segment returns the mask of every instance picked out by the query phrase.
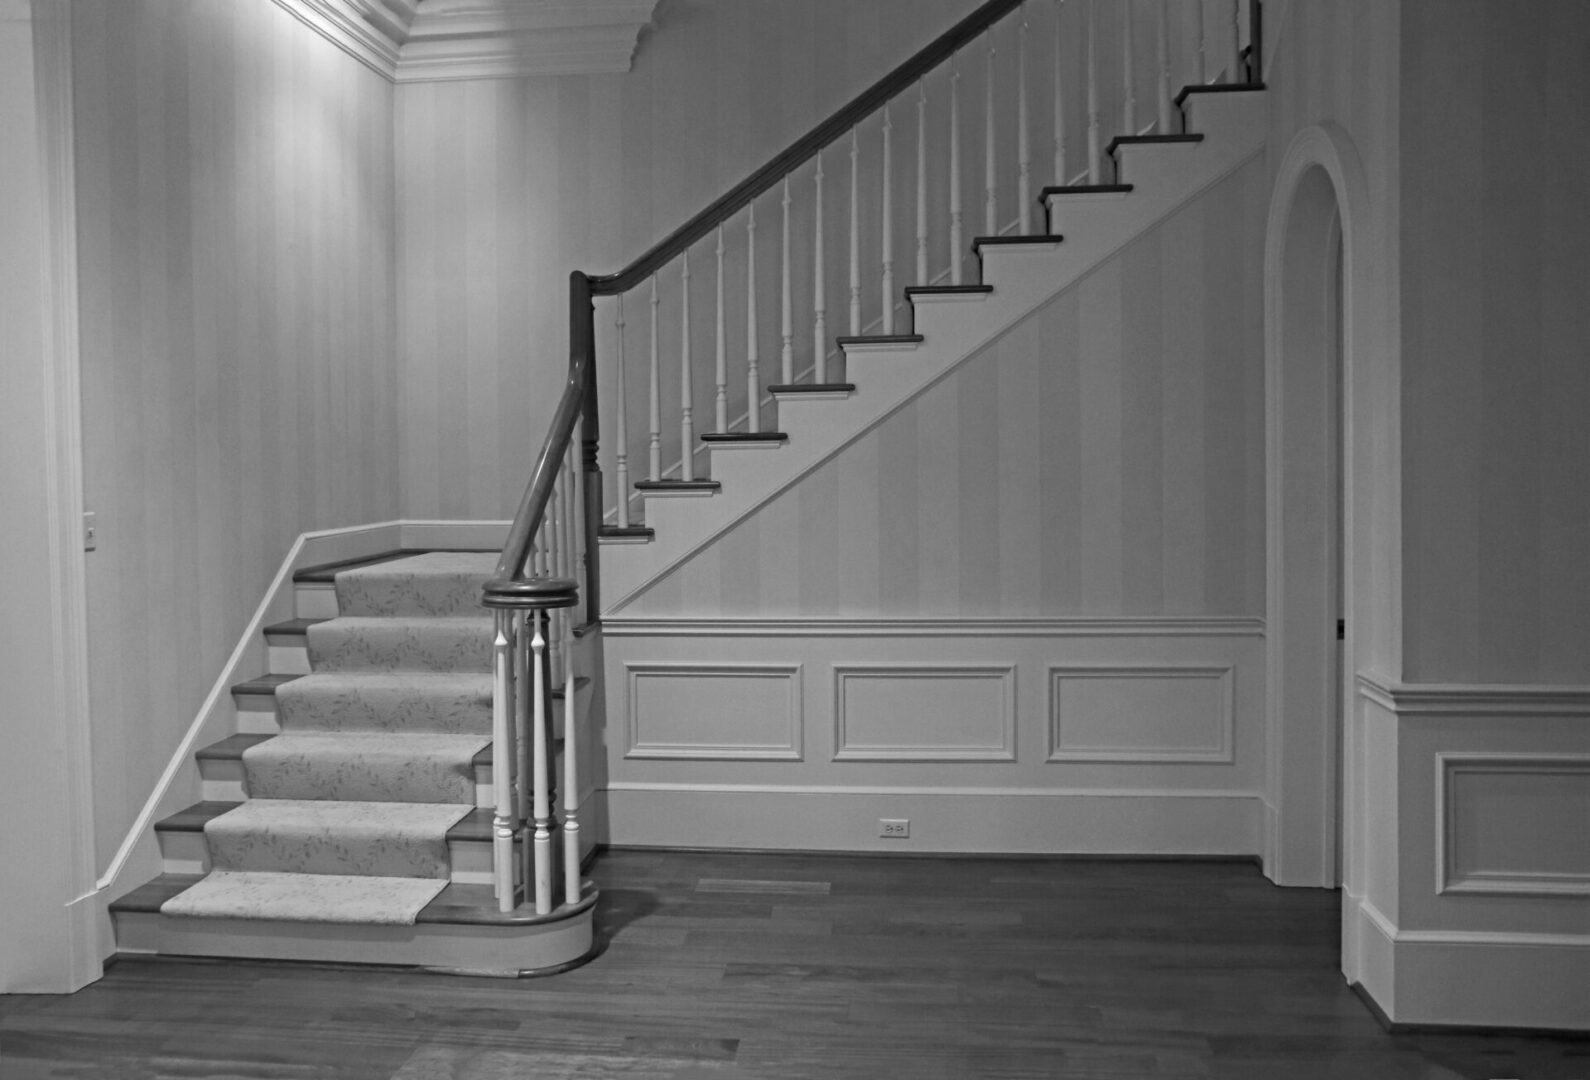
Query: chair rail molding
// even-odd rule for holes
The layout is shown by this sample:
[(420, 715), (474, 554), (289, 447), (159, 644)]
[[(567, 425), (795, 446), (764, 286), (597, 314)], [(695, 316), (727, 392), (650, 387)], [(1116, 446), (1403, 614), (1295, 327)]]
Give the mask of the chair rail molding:
[(395, 83), (563, 74), (628, 72), (643, 28), (650, 24), (657, 0), (274, 0), (278, 5), (344, 51)]

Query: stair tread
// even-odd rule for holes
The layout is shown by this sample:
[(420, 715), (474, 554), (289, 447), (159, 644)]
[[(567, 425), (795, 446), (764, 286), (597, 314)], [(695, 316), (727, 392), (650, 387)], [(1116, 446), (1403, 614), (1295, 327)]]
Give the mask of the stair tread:
[(768, 394), (835, 393), (853, 393), (856, 388), (854, 383), (839, 383), (776, 384), (766, 387)]
[(917, 295), (970, 295), (991, 293), (993, 289), (992, 285), (980, 284), (909, 286), (903, 290), (907, 299)]
[[(447, 884), (417, 916), (416, 923), (437, 924), (519, 926), (565, 918), (584, 910), (596, 901), (596, 888), (588, 883), (579, 904), (557, 908), (549, 916), (535, 916), (532, 904), (522, 904), (515, 911), (505, 914), (498, 911), (492, 886), (455, 883)], [(202, 880), (206, 875), (163, 873), (111, 902), (108, 909), (114, 914), (148, 913), (157, 914), (164, 903)]]
[(275, 734), (262, 734), (241, 733), (232, 735), (195, 751), (195, 759), (200, 760), (241, 760), (243, 751), (255, 745), (275, 737)]
[(836, 337), (836, 343), (842, 347), (848, 345), (889, 344), (902, 343), (920, 343), (925, 339), (919, 334), (895, 334), (893, 335), (847, 335)]
[(1185, 86), (1174, 99), (1176, 105), (1181, 106), (1192, 95), (1265, 91), (1266, 85), (1262, 82), (1244, 82), (1242, 83), (1225, 83), (1194, 85)]
[[(202, 832), (207, 822), (244, 804), (240, 801), (206, 800), (194, 804), (157, 822), (154, 827), (157, 833)], [(486, 841), (492, 839), (493, 811), (486, 807), (474, 807), (447, 832), (449, 840)], [(488, 750), (486, 757), (489, 764), (490, 756)]]
[(598, 528), (598, 537), (644, 536), (649, 537), (654, 536), (654, 531), (651, 527), (642, 525), (620, 526), (609, 526), (605, 525)]
[(273, 624), (264, 628), (263, 633), (267, 636), (306, 636), (309, 627), (316, 624), (327, 620), (323, 618), (294, 618)]
[(1133, 185), (1121, 183), (1112, 183), (1108, 184), (1090, 184), (1047, 186), (1041, 189), (1040, 198), (1058, 195), (1085, 194), (1099, 194), (1130, 193), (1133, 189)]
[(231, 693), (235, 695), (247, 695), (274, 696), (276, 688), (286, 683), (304, 676), (301, 674), (265, 674), (231, 686)]
[(753, 433), (747, 432), (710, 433), (700, 435), (701, 441), (708, 443), (721, 443), (767, 441), (787, 441), (788, 437), (787, 433), (774, 431)]
[(1138, 135), (1132, 136), (1116, 136), (1107, 147), (1106, 154), (1113, 155), (1120, 146), (1141, 145), (1169, 145), (1202, 142), (1205, 136), (1200, 133), (1179, 133), (1173, 134)]
[(984, 248), (1017, 247), (1024, 245), (1053, 245), (1063, 241), (1062, 234), (1030, 234), (1032, 235), (976, 237), (971, 246), (974, 253), (980, 257)]
[(497, 549), (473, 548), (401, 548), (391, 549), (378, 553), (325, 563), (302, 568), (294, 572), (293, 581), (299, 583), (333, 584), (337, 572), (435, 552), (458, 552), (489, 553)]
[(682, 489), (695, 490), (718, 490), (721, 486), (716, 480), (698, 480), (679, 480), (639, 481), (634, 484), (635, 488), (642, 491), (655, 490)]

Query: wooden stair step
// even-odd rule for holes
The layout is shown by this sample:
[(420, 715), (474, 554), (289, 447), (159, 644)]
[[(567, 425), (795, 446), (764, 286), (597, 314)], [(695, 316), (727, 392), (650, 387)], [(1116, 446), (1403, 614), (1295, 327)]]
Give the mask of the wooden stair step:
[(1127, 194), (1133, 190), (1133, 185), (1125, 183), (1110, 183), (1108, 184), (1090, 184), (1047, 186), (1040, 190), (1040, 201), (1053, 197), (1080, 195)]
[(335, 574), (339, 571), (361, 567), (370, 566), (432, 552), (470, 552), (479, 553), (497, 550), (480, 548), (399, 548), (364, 556), (324, 563), (302, 568), (293, 573), (294, 583), (334, 584)]
[(278, 674), (262, 675), (241, 683), (234, 684), (231, 688), (231, 693), (235, 696), (265, 696), (274, 697), (276, 688), (286, 683), (302, 677), (301, 674)]
[(1130, 146), (1194, 144), (1203, 141), (1204, 137), (1201, 133), (1181, 133), (1177, 134), (1157, 134), (1151, 135), (1117, 136), (1108, 145), (1106, 153), (1111, 156), (1115, 156), (1120, 148)]
[(1191, 85), (1185, 87), (1174, 97), (1174, 103), (1180, 108), (1189, 98), (1199, 95), (1264, 91), (1267, 85), (1262, 82), (1245, 82), (1241, 83), (1226, 83)]
[(276, 736), (269, 734), (238, 733), (195, 750), (195, 759), (201, 761), (241, 761), (244, 750)]
[(606, 540), (617, 543), (631, 542), (635, 543), (652, 541), (655, 537), (655, 530), (644, 525), (618, 526), (603, 525), (598, 528), (598, 541)]
[(1050, 247), (1063, 241), (1062, 234), (1030, 234), (1026, 235), (986, 236), (974, 238), (971, 246), (974, 253), (981, 257), (984, 248), (1008, 248), (1026, 245), (1039, 245)]
[[(202, 833), (207, 822), (243, 805), (237, 801), (207, 800), (192, 805), (155, 823), (154, 828), (157, 833)], [(474, 807), (458, 822), (448, 829), (448, 841), (490, 842), (493, 837), (493, 810), (486, 807)], [(488, 754), (486, 765), (491, 762)]]
[(847, 396), (855, 391), (855, 383), (836, 383), (776, 384), (766, 387), (766, 392), (775, 397), (787, 396), (792, 397), (805, 395), (834, 397)]
[(776, 444), (788, 441), (788, 433), (773, 431), (771, 432), (736, 432), (708, 433), (700, 436), (701, 441), (710, 445), (729, 446), (744, 444), (769, 443)]
[(905, 299), (913, 302), (918, 298), (967, 296), (968, 297), (981, 297), (992, 293), (994, 287), (984, 284), (963, 284), (955, 285), (909, 286), (904, 289)]
[(645, 494), (662, 495), (688, 494), (693, 495), (710, 495), (720, 490), (721, 486), (718, 482), (710, 479), (682, 480), (637, 481), (634, 485), (635, 489)]
[(878, 346), (913, 345), (921, 343), (924, 339), (921, 334), (894, 334), (892, 335), (850, 335), (840, 336), (835, 339), (836, 343), (840, 348)]

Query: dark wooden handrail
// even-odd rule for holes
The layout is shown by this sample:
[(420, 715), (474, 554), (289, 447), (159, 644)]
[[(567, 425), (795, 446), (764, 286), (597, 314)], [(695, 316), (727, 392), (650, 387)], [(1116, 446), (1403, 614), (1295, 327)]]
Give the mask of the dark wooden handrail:
[(785, 176), (912, 85), (1010, 11), (1018, 7), (1023, 0), (987, 0), (972, 13), (889, 73), (619, 272), (590, 278), (593, 295), (611, 295), (628, 291), (707, 234), (720, 223), (782, 180)]

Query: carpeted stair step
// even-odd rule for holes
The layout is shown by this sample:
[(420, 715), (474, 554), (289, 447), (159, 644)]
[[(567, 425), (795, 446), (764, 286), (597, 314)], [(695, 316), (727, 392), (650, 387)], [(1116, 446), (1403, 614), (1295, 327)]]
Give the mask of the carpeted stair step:
[(474, 810), (473, 805), (355, 801), (252, 799), (206, 821), (203, 828), (213, 870), (221, 871), (253, 871), (389, 877), (445, 878), (449, 876), (448, 831)]
[(166, 900), (159, 908), (161, 915), (176, 917), (259, 920), (332, 924), (413, 925), (419, 913), (448, 885), (447, 879), (391, 876), (336, 875), (245, 871), (212, 871), (192, 886)]
[(246, 789), (251, 798), (300, 799), (474, 804), (476, 800), (474, 758), (489, 742), (488, 736), (465, 734), (365, 732), (287, 732), (248, 747), (242, 754)]
[(489, 672), (439, 673), (353, 672), (315, 672), (278, 687), (275, 697), (278, 724), (286, 731), (417, 732), (490, 735), (492, 717), (492, 678)]
[(417, 617), (442, 617), (480, 614), (481, 586), (494, 575), (498, 555), (494, 553), (464, 552), (431, 552), (401, 559), (343, 570), (334, 575), (339, 614), (344, 616)]
[(436, 617), (340, 617), (315, 624), (307, 629), (306, 640), (312, 669), (316, 672), (349, 671), (490, 672), (492, 660), (493, 622), (489, 615)]

